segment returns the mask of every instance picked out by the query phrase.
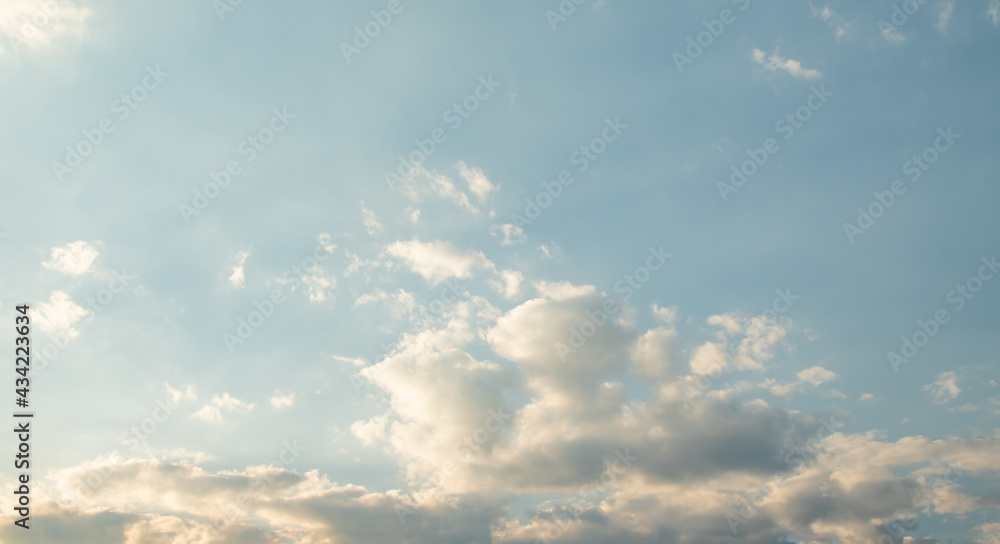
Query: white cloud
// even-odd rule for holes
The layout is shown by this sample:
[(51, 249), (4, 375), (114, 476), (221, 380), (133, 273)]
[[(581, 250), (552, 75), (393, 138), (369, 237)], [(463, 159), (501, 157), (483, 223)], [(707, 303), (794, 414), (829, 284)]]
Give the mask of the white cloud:
[(317, 237), (318, 244), (325, 251), (332, 254), (338, 247), (332, 242), (332, 236), (328, 233), (320, 233)]
[(367, 421), (358, 421), (352, 424), (350, 428), (353, 435), (365, 446), (370, 446), (380, 441), (385, 440), (387, 436), (387, 426), (389, 422), (389, 416), (386, 414), (375, 417)]
[(943, 404), (957, 397), (962, 391), (957, 384), (958, 379), (955, 372), (945, 372), (939, 374), (936, 381), (923, 387), (923, 389), (929, 393), (936, 404)]
[(820, 18), (828, 24), (835, 32), (835, 36), (838, 40), (847, 37), (851, 30), (851, 24), (847, 22), (834, 11), (830, 6), (826, 6), (821, 9), (811, 6), (811, 16), (814, 18)]
[(712, 315), (707, 320), (707, 324), (723, 328), (717, 335), (717, 342), (707, 342), (694, 350), (689, 363), (691, 371), (698, 375), (709, 375), (722, 369), (728, 369), (731, 363), (736, 370), (765, 370), (764, 363), (774, 358), (774, 348), (783, 342), (791, 325), (791, 320), (785, 317), (774, 320), (764, 315), (760, 315), (748, 318), (735, 313)]
[[(63, 36), (74, 36), (81, 39), (84, 32), (86, 19), (92, 14), (89, 8), (78, 7), (75, 3), (65, 1), (43, 0), (4, 0), (0, 5), (0, 35), (5, 35), (5, 42), (11, 46), (13, 52), (19, 52), (23, 49), (32, 48), (32, 49), (50, 45), (54, 40)], [(0, 53), (4, 50), (0, 45)]]
[[(301, 287), (311, 302), (324, 302), (332, 299), (332, 294), (337, 284), (337, 279), (335, 275), (326, 273), (322, 265), (317, 264), (303, 270), (300, 276), (287, 276), (275, 280), (282, 285), (291, 285), (291, 290), (296, 291)], [(361, 262), (355, 262), (353, 266), (361, 267)], [(350, 265), (348, 270), (354, 270)]]
[(652, 315), (658, 320), (672, 327), (676, 320), (678, 313), (678, 307), (674, 306), (670, 307), (661, 307), (654, 303), (651, 307)]
[(524, 276), (521, 272), (514, 270), (504, 270), (500, 272), (501, 280), (491, 280), (490, 285), (508, 300), (516, 299), (519, 295), (521, 291), (521, 286), (524, 280)]
[(374, 212), (365, 206), (363, 200), (361, 203), (361, 209), (364, 219), (364, 225), (368, 234), (374, 237), (381, 233), (383, 231), (383, 227), (379, 222)]
[(873, 394), (867, 393), (865, 393), (861, 395), (859, 400), (862, 402), (868, 402), (876, 400), (876, 398)]
[[(46, 268), (70, 275), (81, 275), (87, 272), (93, 262), (99, 255), (98, 249), (84, 241), (76, 241), (61, 247), (55, 247), (50, 250), (51, 259), (41, 264)], [(100, 241), (96, 243), (97, 247), (101, 245)]]
[(420, 275), (433, 284), (437, 284), (449, 278), (465, 279), (471, 277), (473, 269), (495, 269), (494, 265), (480, 252), (472, 250), (464, 252), (459, 251), (449, 242), (433, 241), (424, 243), (416, 240), (404, 242), (397, 241), (387, 246), (386, 251), (389, 255), (402, 259), (411, 270)]
[(205, 405), (191, 416), (210, 424), (217, 425), (222, 425), (225, 421), (225, 414), (247, 414), (255, 408), (255, 404), (242, 401), (231, 396), (227, 393), (213, 397), (210, 403)]
[[(779, 397), (790, 398), (796, 393), (804, 391), (806, 385), (817, 386), (836, 379), (837, 375), (833, 372), (821, 366), (814, 366), (796, 373), (797, 380), (783, 384), (779, 383), (772, 379), (767, 380), (760, 385), (767, 389), (772, 394)], [(823, 394), (828, 398), (847, 398), (842, 392), (835, 390), (829, 390)]]
[(753, 53), (753, 57), (755, 61), (766, 69), (772, 72), (776, 72), (780, 69), (786, 71), (792, 76), (810, 80), (822, 77), (822, 75), (819, 71), (812, 69), (804, 69), (799, 61), (791, 59), (786, 59), (779, 56), (776, 51), (769, 55), (760, 49), (754, 49)]
[(939, 13), (937, 23), (936, 21), (935, 26), (939, 31), (945, 32), (954, 12), (954, 2), (946, 2)]
[(654, 380), (664, 380), (674, 376), (681, 362), (678, 335), (671, 320), (668, 327), (661, 327), (650, 330), (638, 338), (632, 350), (631, 356), (633, 364), (633, 371), (639, 375)]
[(196, 391), (194, 385), (185, 385), (183, 391), (172, 388), (168, 383), (164, 383), (164, 386), (170, 399), (170, 404), (175, 406), (179, 404), (182, 400), (187, 401), (193, 401), (197, 400)]
[(976, 544), (1000, 544), (1000, 522), (996, 523), (987, 523), (979, 525), (974, 528), (973, 533), (977, 535)]
[(497, 191), (499, 187), (490, 182), (482, 170), (478, 168), (472, 168), (466, 165), (463, 161), (459, 161), (456, 165), (460, 175), (466, 180), (469, 186), (469, 191), (476, 196), (480, 203), (484, 203), (491, 192)]
[(396, 186), (397, 190), (413, 202), (419, 202), (430, 196), (438, 197), (477, 215), (480, 211), (471, 201), (468, 194), (457, 188), (453, 180), (447, 175), (429, 171), (421, 165), (416, 165), (403, 182)]
[(34, 319), (39, 328), (50, 335), (61, 332), (66, 334), (70, 338), (76, 338), (80, 333), (74, 328), (74, 324), (86, 315), (88, 311), (76, 304), (66, 292), (58, 290), (51, 293), (48, 301), (39, 303), (35, 305)]
[(355, 300), (355, 306), (363, 306), (377, 303), (383, 303), (389, 310), (391, 316), (396, 319), (405, 318), (412, 318), (416, 316), (416, 311), (418, 304), (416, 296), (410, 292), (401, 288), (393, 293), (388, 293), (384, 290), (378, 289), (368, 293), (364, 293)]
[(538, 248), (543, 255), (548, 258), (557, 258), (561, 257), (563, 253), (561, 247), (554, 243), (549, 244), (542, 244)]
[(503, 224), (501, 225), (496, 225), (490, 228), (491, 235), (499, 239), (501, 245), (506, 247), (526, 242), (527, 237), (523, 229), (512, 224)]
[(991, 0), (990, 6), (987, 11), (987, 16), (991, 23), (995, 26), (1000, 25), (1000, 0)]
[(252, 247), (248, 248), (248, 249), (237, 252), (233, 259), (237, 262), (232, 268), (232, 272), (228, 279), (228, 280), (233, 287), (239, 289), (243, 288), (245, 284), (245, 275), (244, 270), (245, 264), (252, 251)]
[(288, 391), (275, 391), (273, 395), (269, 398), (271, 406), (279, 410), (291, 407), (295, 401), (295, 394)]
[(420, 215), (421, 213), (419, 209), (412, 207), (407, 207), (404, 211), (404, 215), (409, 222), (415, 225), (419, 222)]
[[(98, 460), (57, 472), (51, 486), (63, 500), (50, 506), (39, 496), (48, 524), (74, 534), (80, 544), (104, 544), (106, 536), (71, 530), (101, 522), (118, 532), (169, 543), (176, 535), (197, 538), (200, 529), (227, 518), (214, 542), (374, 542), (530, 544), (557, 529), (561, 542), (641, 544), (669, 526), (673, 540), (714, 544), (732, 541), (725, 515), (741, 512), (742, 501), (760, 489), (769, 489), (766, 501), (755, 509), (755, 519), (740, 528), (741, 542), (877, 541), (879, 522), (914, 517), (923, 507), (913, 493), (942, 473), (944, 463), (962, 467), (969, 482), (988, 481), (1000, 470), (999, 437), (929, 439), (914, 435), (886, 443), (879, 433), (845, 434), (837, 426), (798, 411), (772, 407), (760, 399), (739, 403), (730, 392), (752, 389), (742, 382), (716, 394), (686, 399), (681, 390), (696, 377), (685, 376), (678, 346), (688, 345), (670, 325), (641, 331), (618, 310), (564, 360), (554, 347), (611, 299), (593, 287), (554, 282), (539, 285), (540, 296), (502, 313), (483, 302), (461, 301), (438, 322), (403, 337), (396, 348), (374, 366), (356, 358), (333, 357), (384, 394), (383, 408), (350, 425), (352, 435), (365, 447), (377, 448), (397, 461), (407, 489), (376, 492), (349, 483), (335, 484), (317, 470), (301, 473), (275, 463), (214, 473), (192, 462), (160, 459)], [(737, 341), (748, 357), (764, 354), (783, 337), (773, 323), (722, 313), (710, 334)], [(991, 509), (990, 496), (980, 497), (962, 480), (938, 488), (930, 507), (941, 514)], [(230, 412), (248, 411), (252, 405), (223, 394), (200, 410), (199, 418), (219, 425)], [(527, 495), (553, 497), (525, 515), (506, 514), (503, 503), (483, 503), (486, 497)], [(823, 367), (809, 367), (796, 375), (803, 384), (823, 384), (835, 377)], [(624, 376), (646, 378), (650, 392), (635, 397), (618, 381)], [(267, 494), (251, 495), (233, 518), (226, 508), (262, 480)], [(8, 540), (11, 514), (0, 513), (0, 539)], [(91, 473), (106, 475), (103, 486), (93, 490), (85, 480)], [(668, 324), (677, 313), (653, 306)], [(569, 518), (569, 503), (584, 506), (581, 515)], [(489, 361), (483, 340), (503, 362)], [(592, 482), (601, 482), (601, 492), (590, 495)]]
[[(349, 543), (407, 542), (413, 544), (463, 544), (492, 542), (491, 525), (503, 512), (494, 502), (473, 499), (458, 501), (431, 496), (410, 496), (397, 490), (376, 492), (354, 484), (336, 484), (319, 471), (299, 472), (285, 466), (308, 450), (306, 443), (285, 440), (283, 448), (268, 464), (215, 472), (202, 468), (195, 459), (172, 460), (153, 458), (125, 459), (106, 457), (75, 467), (60, 470), (50, 483), (57, 500), (41, 496), (31, 496), (39, 511), (46, 511), (46, 525), (31, 524), (32, 531), (40, 531), (41, 542), (65, 542), (67, 534), (75, 544), (107, 544), (114, 541), (129, 544), (176, 544)], [(24, 540), (11, 512), (0, 513), (0, 542), (17, 542)], [(99, 487), (92, 488), (93, 474), (106, 475)]]
[(816, 386), (826, 382), (834, 380), (837, 377), (835, 373), (827, 369), (820, 366), (814, 366), (801, 371), (797, 375), (800, 381)]
[(309, 300), (313, 302), (325, 302), (332, 296), (331, 294), (336, 285), (336, 277), (332, 275), (326, 275), (318, 267), (314, 267), (309, 274), (304, 275), (302, 279)]

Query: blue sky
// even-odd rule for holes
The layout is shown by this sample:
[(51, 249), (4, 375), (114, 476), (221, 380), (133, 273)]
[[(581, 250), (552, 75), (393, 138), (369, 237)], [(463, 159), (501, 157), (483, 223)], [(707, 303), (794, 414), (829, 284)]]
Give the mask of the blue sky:
[[(523, 3), (377, 1), (280, 5), (231, 1), (138, 4), (97, 0), (8, 0), (0, 10), (0, 100), (6, 105), (0, 157), (0, 312), (13, 322), (18, 303), (32, 306), (33, 510), (28, 532), (5, 505), (2, 541), (166, 543), (259, 542), (870, 542), (998, 542), (998, 379), (996, 248), (996, 100), (1000, 4), (997, 0), (878, 2), (815, 0), (788, 6), (754, 0), (658, 3), (605, 0)], [(0, 473), (7, 505), (18, 473), (5, 463)], [(400, 156), (419, 161), (399, 171)], [(14, 406), (12, 386), (0, 398)]]

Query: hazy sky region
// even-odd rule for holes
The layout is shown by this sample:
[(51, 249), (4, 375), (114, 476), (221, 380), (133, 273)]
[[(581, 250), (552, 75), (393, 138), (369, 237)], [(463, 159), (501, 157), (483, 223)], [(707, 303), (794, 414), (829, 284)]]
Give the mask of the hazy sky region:
[[(28, 303), (30, 320), (30, 469), (16, 468), (17, 432), (0, 439), (0, 542), (106, 544), (552, 544), (756, 543), (1000, 544), (1000, 263), (1000, 153), (1000, 0), (626, 1), (622, 0), (265, 2), (258, 0), (0, 0), (0, 316), (5, 353), (0, 415), (14, 427), (16, 306)], [(20, 474), (30, 474), (30, 520), (16, 510)]]

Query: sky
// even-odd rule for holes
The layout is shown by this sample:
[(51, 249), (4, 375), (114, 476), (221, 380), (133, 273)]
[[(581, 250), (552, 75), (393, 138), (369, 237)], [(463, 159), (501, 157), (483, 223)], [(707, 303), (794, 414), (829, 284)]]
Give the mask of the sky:
[[(105, 544), (604, 543), (1000, 543), (1000, 341), (997, 203), (1000, 0), (810, 1), (785, 3), (744, 0), (482, 2), (390, 0), (343, 2), (5, 0), (0, 6), (0, 312), (5, 346), (32, 348), (25, 376), (9, 355), (0, 396), (10, 415), (30, 411), (30, 433), (0, 439), (0, 542)], [(29, 448), (28, 467), (15, 464), (20, 447)]]

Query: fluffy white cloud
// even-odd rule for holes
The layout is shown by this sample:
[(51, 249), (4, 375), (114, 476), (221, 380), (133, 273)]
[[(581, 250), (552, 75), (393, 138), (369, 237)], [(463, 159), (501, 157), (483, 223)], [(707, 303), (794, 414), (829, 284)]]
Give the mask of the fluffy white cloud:
[(499, 280), (491, 280), (491, 286), (504, 296), (507, 299), (516, 299), (519, 295), (521, 291), (521, 286), (524, 281), (524, 277), (521, 272), (514, 270), (501, 270)]
[[(5, 35), (5, 43), (11, 46), (13, 52), (17, 53), (25, 49), (32, 49), (50, 45), (55, 40), (63, 36), (74, 36), (79, 38), (83, 35), (87, 18), (91, 15), (91, 10), (68, 1), (40, 0), (4, 0), (0, 5), (0, 34)], [(0, 53), (5, 49), (0, 46)]]
[(754, 49), (753, 53), (753, 57), (755, 61), (766, 69), (772, 72), (783, 70), (795, 77), (811, 80), (820, 78), (823, 75), (817, 70), (803, 68), (800, 62), (792, 59), (781, 58), (776, 51), (769, 55), (760, 49)]
[(484, 203), (491, 192), (498, 190), (498, 187), (489, 180), (481, 169), (470, 167), (460, 160), (456, 165), (460, 175), (466, 180), (469, 186), (469, 191), (477, 198), (480, 203)]
[(79, 337), (79, 331), (74, 328), (75, 324), (89, 312), (75, 303), (65, 291), (53, 291), (47, 302), (36, 303), (34, 314), (35, 322), (41, 330), (49, 334), (64, 333), (70, 338)]
[(797, 373), (797, 377), (804, 383), (808, 383), (815, 386), (835, 379), (837, 375), (833, 372), (820, 366), (813, 366)]
[(499, 239), (501, 245), (507, 247), (525, 242), (527, 237), (523, 229), (512, 224), (504, 224), (491, 227), (490, 231), (491, 235)]
[(765, 315), (758, 315), (750, 318), (734, 313), (709, 316), (707, 324), (723, 328), (717, 335), (718, 340), (714, 342), (706, 342), (694, 350), (689, 365), (694, 374), (707, 375), (733, 367), (739, 370), (764, 370), (764, 363), (774, 358), (774, 348), (781, 344), (787, 335), (791, 322), (788, 318), (782, 317), (777, 320), (771, 319)]
[[(53, 247), (50, 252), (51, 259), (42, 263), (45, 268), (58, 271), (70, 275), (81, 275), (87, 272), (95, 259), (100, 255), (95, 246), (83, 241), (76, 241), (61, 247)], [(95, 244), (100, 247), (100, 241)]]
[(976, 542), (979, 544), (1000, 544), (1000, 523), (985, 523), (975, 527), (973, 533), (978, 536)]
[[(738, 399), (753, 390), (737, 384), (720, 394), (689, 397), (684, 389), (698, 378), (684, 375), (683, 345), (715, 346), (681, 338), (674, 326), (678, 309), (651, 306), (660, 324), (651, 330), (637, 330), (629, 308), (611, 311), (608, 320), (596, 316), (612, 299), (591, 286), (539, 282), (538, 296), (502, 313), (477, 296), (458, 301), (425, 329), (405, 334), (397, 347), (373, 366), (358, 358), (335, 357), (384, 394), (383, 410), (351, 425), (351, 433), (364, 447), (377, 448), (398, 460), (409, 490), (372, 491), (349, 483), (332, 483), (318, 471), (298, 472), (280, 464), (212, 473), (192, 461), (156, 459), (100, 460), (54, 474), (54, 497), (38, 496), (39, 504), (59, 498), (48, 511), (50, 527), (102, 526), (152, 542), (191, 537), (206, 542), (381, 542), (385, 541), (532, 544), (541, 537), (573, 543), (690, 541), (707, 543), (805, 541), (872, 541), (882, 529), (922, 513), (960, 515), (994, 507), (967, 482), (992, 481), (1000, 470), (1000, 435), (991, 438), (930, 440), (916, 435), (888, 443), (876, 433), (845, 435), (833, 420), (769, 406), (760, 399)], [(777, 323), (721, 313), (711, 319), (717, 340), (733, 340), (738, 356), (761, 357), (785, 338)], [(220, 424), (227, 413), (247, 413), (254, 405), (218, 394), (196, 416)], [(487, 497), (530, 494), (556, 497), (522, 516), (512, 515)], [(822, 385), (836, 374), (813, 365), (796, 374), (801, 384)], [(632, 374), (650, 383), (649, 394), (630, 393), (620, 382)], [(107, 475), (104, 485), (92, 490), (85, 477), (96, 471)], [(577, 343), (569, 340), (587, 319), (596, 326)], [(961, 475), (942, 482), (948, 466), (961, 467)], [(79, 543), (105, 542), (82, 529)], [(564, 357), (554, 345), (564, 341), (575, 351)], [(754, 496), (752, 512), (744, 506)]]
[(958, 378), (955, 372), (948, 372), (940, 373), (934, 383), (924, 386), (923, 389), (928, 392), (936, 404), (943, 404), (957, 397), (963, 391), (957, 386)]
[(168, 383), (164, 383), (171, 405), (178, 405), (182, 400), (187, 401), (195, 401), (197, 398), (195, 387), (192, 385), (185, 385), (183, 391), (171, 387)]
[[(301, 473), (284, 467), (281, 460), (293, 460), (306, 449), (301, 443), (288, 441), (272, 464), (222, 472), (210, 472), (191, 462), (156, 459), (113, 460), (105, 458), (57, 473), (50, 498), (32, 497), (38, 509), (46, 512), (46, 523), (32, 524), (32, 541), (47, 544), (65, 542), (69, 533), (78, 544), (155, 544), (198, 542), (202, 544), (257, 544), (409, 542), (416, 544), (484, 544), (491, 541), (490, 525), (503, 512), (490, 502), (474, 499), (458, 501), (426, 497), (408, 497), (398, 491), (378, 493), (353, 484), (338, 485), (316, 471)], [(13, 525), (12, 513), (0, 513), (0, 540), (14, 542), (24, 530)], [(105, 474), (103, 484), (95, 489), (86, 484), (89, 474)]]
[(246, 414), (252, 411), (256, 406), (252, 403), (248, 403), (235, 398), (226, 393), (213, 396), (210, 403), (205, 405), (191, 416), (210, 424), (217, 425), (222, 425), (225, 421), (225, 414)]
[[(813, 366), (797, 373), (797, 380), (783, 384), (778, 383), (774, 380), (767, 380), (761, 385), (768, 389), (770, 393), (776, 396), (788, 398), (792, 397), (796, 392), (802, 392), (806, 385), (817, 386), (833, 380), (837, 377), (835, 373), (821, 366)], [(831, 390), (826, 393), (827, 398), (845, 398), (844, 394), (835, 390)]]
[(275, 408), (280, 410), (291, 407), (295, 401), (295, 394), (289, 391), (275, 391), (273, 395), (270, 398), (270, 404)]
[(482, 252), (472, 250), (463, 252), (458, 250), (449, 242), (434, 241), (428, 242), (421, 242), (417, 240), (404, 242), (398, 241), (391, 244), (386, 248), (386, 254), (402, 259), (407, 266), (414, 272), (420, 275), (433, 284), (438, 284), (449, 278), (465, 279), (471, 277), (473, 269), (495, 269), (493, 263), (488, 260)]
[(302, 277), (302, 281), (308, 297), (311, 302), (325, 302), (332, 296), (332, 292), (336, 285), (336, 276), (325, 274), (315, 268), (311, 273), (307, 274)]

